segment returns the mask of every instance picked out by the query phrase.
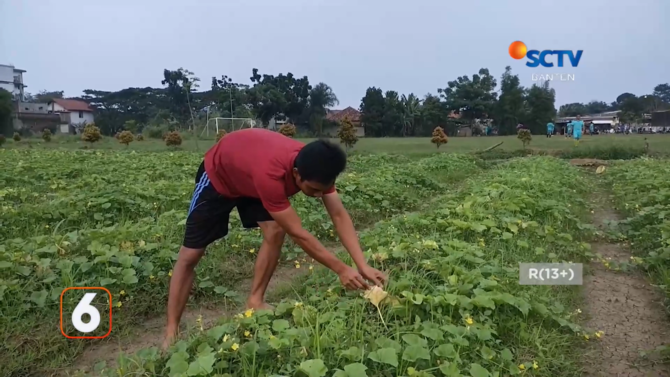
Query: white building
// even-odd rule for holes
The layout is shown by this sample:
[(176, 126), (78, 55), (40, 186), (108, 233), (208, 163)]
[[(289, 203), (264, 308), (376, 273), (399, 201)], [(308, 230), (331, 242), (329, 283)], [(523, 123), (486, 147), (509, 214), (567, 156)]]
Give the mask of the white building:
[(93, 109), (84, 101), (68, 99), (54, 99), (47, 104), (49, 113), (60, 114), (61, 118), (64, 122), (60, 127), (60, 133), (72, 133), (82, 129), (84, 125), (94, 123), (94, 118)]
[(0, 88), (4, 89), (11, 93), (13, 97), (18, 99), (23, 100), (24, 93), (24, 89), (26, 86), (23, 81), (23, 73), (27, 71), (18, 69), (11, 65), (4, 65), (0, 64)]

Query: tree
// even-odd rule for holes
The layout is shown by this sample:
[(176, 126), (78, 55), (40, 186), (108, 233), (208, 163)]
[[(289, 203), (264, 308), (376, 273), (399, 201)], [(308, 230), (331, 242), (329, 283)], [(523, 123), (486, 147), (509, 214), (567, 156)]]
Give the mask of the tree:
[(283, 124), (279, 129), (278, 132), (285, 136), (292, 138), (294, 137), (296, 133), (296, 129), (295, 125), (289, 123), (285, 123), (287, 124)]
[[(428, 94), (424, 97), (417, 121), (416, 130), (416, 135), (425, 136), (429, 136), (435, 127), (444, 124), (448, 121), (449, 111), (444, 102), (440, 100), (439, 96)], [(446, 129), (444, 133), (448, 133)]]
[(100, 140), (101, 140), (102, 136), (99, 128), (93, 124), (89, 124), (84, 127), (81, 137), (83, 141), (91, 143), (91, 145), (96, 142)]
[(516, 131), (516, 127), (519, 123), (524, 122), (527, 117), (525, 103), (525, 89), (520, 84), (519, 76), (511, 74), (511, 67), (507, 66), (501, 78), (501, 91), (500, 96), (495, 108), (495, 116), (499, 129), (500, 134), (505, 135), (511, 135)]
[(524, 149), (529, 145), (532, 139), (532, 136), (530, 130), (526, 129), (520, 129), (518, 132), (517, 138), (522, 142)]
[(381, 89), (375, 87), (371, 87), (366, 90), (366, 95), (362, 98), (360, 107), (361, 115), (361, 122), (365, 130), (365, 135), (375, 137), (386, 136), (383, 129), (383, 119), (385, 111), (385, 99)]
[(561, 105), (559, 109), (559, 116), (566, 117), (573, 117), (579, 115), (583, 115), (588, 113), (588, 110), (585, 104), (579, 103), (571, 103), (569, 104)]
[(497, 95), (494, 91), (497, 83), (494, 77), (490, 75), (488, 69), (482, 68), (478, 73), (473, 75), (471, 80), (468, 76), (462, 76), (453, 81), (448, 82), (448, 87), (444, 89), (438, 89), (438, 93), (444, 98), (448, 109), (458, 114), (472, 125), (475, 119), (485, 119), (492, 113), (496, 104)]
[(253, 68), (250, 79), (254, 85), (249, 91), (249, 103), (257, 117), (262, 120), (264, 124), (268, 124), (271, 118), (284, 116), (294, 123), (298, 123), (304, 114), (308, 105), (310, 92), (312, 88), (309, 84), (308, 76), (304, 76), (297, 80), (292, 73), (282, 74), (277, 75), (259, 74), (257, 68)]
[(47, 103), (53, 100), (54, 99), (62, 99), (64, 95), (64, 91), (51, 91), (41, 90), (38, 94), (34, 95), (31, 102), (42, 103)]
[(670, 84), (666, 83), (664, 84), (660, 84), (655, 87), (654, 86), (653, 96), (657, 97), (658, 98), (663, 102), (667, 104), (670, 104)]
[(323, 121), (326, 115), (326, 109), (340, 103), (331, 87), (324, 83), (319, 83), (310, 90), (309, 95), (309, 102), (307, 110), (309, 122), (317, 136), (321, 136), (323, 129)]
[[(172, 71), (165, 68), (163, 73), (164, 79), (160, 82), (164, 85), (167, 85), (166, 93), (169, 100), (171, 113), (181, 125), (187, 125), (189, 118), (193, 121), (193, 109), (191, 103), (191, 99), (194, 92), (199, 86), (199, 78), (195, 77), (194, 73), (183, 68)], [(194, 127), (193, 123), (191, 126)]]
[(448, 140), (447, 136), (444, 131), (443, 128), (438, 126), (434, 129), (432, 134), (431, 143), (435, 144), (438, 149), (442, 144), (447, 144)]
[(221, 117), (238, 118), (245, 118), (250, 117), (250, 112), (247, 106), (248, 100), (248, 91), (250, 86), (234, 82), (232, 78), (226, 75), (222, 75), (220, 79), (212, 77), (211, 93), (205, 96), (205, 102), (214, 104)]
[(528, 127), (531, 133), (540, 134), (544, 133), (546, 130), (546, 124), (552, 121), (556, 117), (555, 100), (555, 90), (549, 87), (549, 81), (545, 81), (540, 85), (534, 84), (528, 91), (526, 98), (526, 105), (529, 111), (524, 124)]
[(165, 142), (168, 147), (177, 147), (181, 145), (182, 143), (182, 138), (178, 131), (172, 131), (168, 133), (167, 133), (165, 137)]
[(52, 137), (52, 133), (50, 129), (48, 128), (44, 128), (42, 132), (42, 139), (46, 142), (50, 142)]
[(390, 90), (385, 93), (384, 104), (384, 113), (382, 119), (382, 128), (383, 136), (401, 136), (404, 127), (403, 122), (403, 115), (404, 107), (397, 92)]
[(634, 96), (632, 97), (628, 97), (621, 103), (620, 107), (621, 113), (619, 114), (619, 118), (622, 123), (627, 124), (639, 123), (642, 119), (642, 115), (644, 110), (644, 102), (639, 98)]
[(421, 100), (415, 95), (412, 93), (408, 96), (402, 95), (400, 102), (402, 111), (401, 113), (402, 125), (402, 136), (414, 136), (416, 131), (415, 128), (422, 115), (422, 111)]
[(12, 113), (13, 115), (13, 106), (11, 93), (10, 93), (4, 89), (0, 88), (0, 135), (9, 135), (13, 130)]
[(337, 135), (343, 145), (344, 143), (347, 152), (355, 145), (358, 140), (358, 138), (356, 134), (356, 130), (349, 118), (345, 117), (341, 122), (340, 128), (338, 130)]
[(122, 131), (119, 135), (118, 139), (120, 143), (126, 145), (127, 148), (131, 142), (134, 141), (134, 136), (132, 132), (127, 130), (126, 131)]
[(621, 94), (616, 98), (616, 103), (619, 105), (623, 104), (625, 101), (626, 100), (630, 98), (634, 98), (636, 97), (635, 95), (631, 93), (626, 92)]
[(594, 101), (591, 101), (585, 105), (586, 109), (586, 114), (597, 114), (609, 111), (610, 107), (606, 102), (592, 100)]

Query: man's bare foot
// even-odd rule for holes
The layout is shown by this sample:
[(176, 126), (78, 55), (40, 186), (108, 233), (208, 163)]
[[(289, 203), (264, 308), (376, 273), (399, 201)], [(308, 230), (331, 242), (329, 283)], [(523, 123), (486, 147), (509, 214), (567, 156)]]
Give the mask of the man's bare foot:
[(173, 344), (177, 337), (177, 332), (175, 331), (167, 331), (163, 342), (161, 348), (163, 351), (167, 351), (172, 344)]
[(268, 304), (264, 302), (247, 301), (246, 307), (247, 309), (262, 310), (275, 310), (274, 306)]

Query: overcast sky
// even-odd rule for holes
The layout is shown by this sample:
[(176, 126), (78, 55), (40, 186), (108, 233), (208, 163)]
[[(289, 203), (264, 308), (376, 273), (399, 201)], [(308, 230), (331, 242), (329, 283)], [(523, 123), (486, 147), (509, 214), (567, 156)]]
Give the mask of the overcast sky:
[[(291, 72), (298, 76), (307, 75), (312, 83), (324, 82), (331, 86), (341, 102), (339, 108), (350, 106), (357, 108), (368, 86), (423, 96), (445, 86), (460, 75), (471, 75), (484, 66), (498, 79), (508, 64), (520, 77), (523, 85), (532, 85), (531, 73), (573, 73), (575, 82), (552, 82), (557, 94), (557, 104), (595, 100), (613, 101), (622, 91), (641, 95), (651, 93), (656, 84), (670, 82), (670, 0), (505, 0), (456, 1), (440, 0), (262, 0), (0, 0), (0, 64), (12, 64), (27, 71), (23, 76), (29, 92), (35, 93), (41, 90), (64, 90), (67, 96), (79, 96), (84, 89), (117, 90), (128, 87), (160, 86), (163, 69), (187, 68), (201, 78), (203, 88), (209, 88), (211, 76), (230, 75), (236, 82), (249, 83), (252, 67), (271, 74)], [(509, 56), (508, 47), (514, 40), (521, 40), (531, 49), (585, 50), (577, 68), (530, 68)]]

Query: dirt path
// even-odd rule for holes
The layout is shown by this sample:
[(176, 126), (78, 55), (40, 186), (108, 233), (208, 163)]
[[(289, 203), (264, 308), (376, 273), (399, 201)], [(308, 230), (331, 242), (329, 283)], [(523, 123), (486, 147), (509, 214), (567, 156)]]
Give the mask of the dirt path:
[[(670, 340), (670, 321), (662, 306), (662, 294), (648, 283), (640, 272), (616, 272), (608, 269), (603, 262), (595, 261), (591, 263), (592, 274), (584, 277), (584, 290), (587, 314), (590, 318), (585, 325), (591, 330), (604, 332), (602, 338), (592, 343), (588, 353), (584, 359), (585, 365), (584, 375), (595, 377), (653, 377), (670, 376), (670, 365), (663, 365), (652, 359), (642, 357), (640, 352), (652, 350)], [(621, 246), (603, 241), (592, 244), (593, 252), (617, 262), (630, 262), (630, 253)], [(597, 209), (593, 217), (594, 224), (602, 231), (607, 230), (609, 221), (619, 220), (617, 214), (613, 212), (609, 203), (596, 203)]]

